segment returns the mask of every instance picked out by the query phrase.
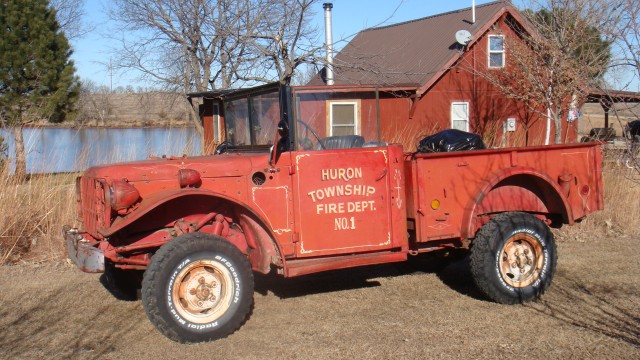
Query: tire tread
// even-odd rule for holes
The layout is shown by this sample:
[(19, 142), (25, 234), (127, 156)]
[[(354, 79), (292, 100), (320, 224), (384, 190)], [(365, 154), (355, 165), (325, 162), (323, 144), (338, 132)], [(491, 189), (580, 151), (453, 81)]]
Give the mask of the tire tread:
[[(175, 239), (161, 247), (153, 256), (150, 264), (144, 274), (142, 285), (142, 298), (146, 314), (158, 331), (170, 339), (181, 343), (206, 341), (224, 338), (239, 329), (247, 319), (252, 309), (253, 303), (254, 279), (251, 267), (245, 256), (232, 244), (220, 237), (202, 233), (190, 233)], [(210, 250), (215, 247), (216, 251), (226, 254), (240, 255), (241, 261), (234, 263), (241, 275), (245, 275), (249, 278), (241, 280), (246, 285), (242, 292), (243, 296), (238, 313), (244, 315), (234, 317), (227, 323), (221, 326), (214, 334), (206, 335), (186, 332), (164, 318), (159, 310), (162, 305), (158, 303), (158, 291), (165, 290), (157, 287), (159, 277), (164, 269), (164, 265), (176, 254), (187, 254), (194, 251), (205, 250)], [(251, 297), (248, 301), (245, 297)]]
[[(530, 214), (519, 212), (506, 212), (495, 216), (478, 231), (472, 245), (470, 257), (470, 268), (474, 282), (479, 290), (487, 297), (499, 303), (508, 304), (514, 304), (527, 302), (539, 297), (548, 289), (556, 269), (557, 253), (553, 236), (547, 226), (537, 218)], [(544, 231), (546, 238), (550, 256), (549, 272), (546, 277), (542, 279), (542, 285), (535, 289), (534, 295), (523, 295), (521, 289), (517, 297), (504, 291), (505, 289), (492, 277), (497, 276), (494, 272), (496, 252), (501, 245), (502, 241), (501, 235), (514, 225), (529, 225)]]

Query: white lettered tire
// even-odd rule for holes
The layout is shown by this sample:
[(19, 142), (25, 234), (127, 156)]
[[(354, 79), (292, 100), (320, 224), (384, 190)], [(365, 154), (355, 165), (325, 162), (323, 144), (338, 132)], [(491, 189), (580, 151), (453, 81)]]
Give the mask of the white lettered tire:
[(547, 225), (531, 214), (512, 212), (497, 215), (481, 228), (472, 244), (470, 259), (471, 271), (475, 283), (479, 290), (491, 299), (497, 302), (507, 304), (523, 303), (539, 298), (551, 284), (556, 269), (557, 257), (557, 251), (553, 235)]
[(142, 298), (146, 313), (150, 320), (161, 333), (174, 341), (183, 342), (200, 342), (220, 339), (234, 332), (243, 324), (251, 310), (253, 302), (253, 276), (248, 259), (233, 245), (220, 237), (201, 233), (193, 233), (180, 236), (160, 248), (154, 255), (144, 275), (142, 286)]

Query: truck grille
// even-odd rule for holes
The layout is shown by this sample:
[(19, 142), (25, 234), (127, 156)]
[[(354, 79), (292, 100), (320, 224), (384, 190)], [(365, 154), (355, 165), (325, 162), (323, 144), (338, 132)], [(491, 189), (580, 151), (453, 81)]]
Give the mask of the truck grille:
[(95, 237), (99, 237), (98, 230), (109, 226), (110, 209), (109, 205), (105, 200), (105, 184), (104, 180), (87, 177), (80, 177), (80, 207), (79, 212), (81, 216), (85, 231)]

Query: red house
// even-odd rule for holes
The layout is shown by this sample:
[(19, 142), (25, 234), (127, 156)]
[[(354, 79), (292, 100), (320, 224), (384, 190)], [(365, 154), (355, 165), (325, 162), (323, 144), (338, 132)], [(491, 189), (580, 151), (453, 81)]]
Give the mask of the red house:
[[(504, 45), (506, 37), (518, 38), (515, 28), (527, 30), (527, 24), (517, 10), (509, 2), (497, 1), (475, 7), (475, 23), (472, 17), (472, 9), (468, 8), (387, 26), (363, 30), (346, 45), (334, 59), (334, 85), (326, 85), (320, 75), (306, 85), (291, 88), (296, 100), (296, 117), (312, 126), (322, 136), (360, 134), (368, 141), (381, 141), (402, 143), (407, 150), (412, 150), (423, 136), (445, 129), (454, 128), (481, 134), (487, 146), (543, 145), (554, 137), (553, 123), (515, 101), (507, 98), (478, 74), (484, 71), (498, 71), (509, 67), (509, 54)], [(223, 117), (232, 110), (222, 100), (233, 98), (233, 92), (218, 92), (204, 97), (203, 120), (205, 127), (205, 144), (218, 143), (231, 135)], [(563, 121), (563, 138), (573, 140), (577, 138), (576, 125)], [(467, 38), (460, 42), (455, 35), (459, 30)], [(235, 105), (233, 118), (239, 115)]]

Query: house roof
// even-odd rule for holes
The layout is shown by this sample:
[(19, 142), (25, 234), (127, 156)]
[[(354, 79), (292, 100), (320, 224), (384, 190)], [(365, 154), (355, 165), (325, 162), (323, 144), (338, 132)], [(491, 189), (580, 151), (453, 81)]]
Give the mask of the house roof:
[[(472, 33), (473, 39), (469, 46), (474, 42), (507, 11), (512, 14), (517, 12), (508, 1), (495, 1), (485, 4), (476, 6), (476, 22), (471, 24), (472, 12), (471, 7), (387, 26), (366, 29), (357, 34), (334, 58), (334, 80), (336, 85), (349, 84), (372, 84), (389, 85), (399, 83), (419, 83), (424, 93), (424, 88), (439, 78), (460, 54), (462, 47), (455, 40), (455, 32), (463, 29)], [(323, 85), (322, 79), (316, 77), (308, 85)], [(520, 15), (516, 18), (521, 22)]]
[(228, 99), (242, 97), (246, 96), (248, 94), (253, 94), (273, 91), (278, 89), (281, 84), (277, 82), (273, 82), (262, 85), (248, 88), (228, 89), (216, 90), (212, 91), (196, 92), (188, 93), (186, 98), (190, 101), (194, 98), (219, 99)]
[(587, 102), (599, 102), (604, 105), (608, 105), (609, 106), (614, 103), (636, 103), (640, 102), (640, 92), (621, 91), (617, 90), (603, 89), (590, 89), (587, 98)]

